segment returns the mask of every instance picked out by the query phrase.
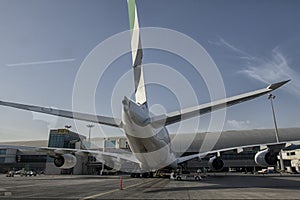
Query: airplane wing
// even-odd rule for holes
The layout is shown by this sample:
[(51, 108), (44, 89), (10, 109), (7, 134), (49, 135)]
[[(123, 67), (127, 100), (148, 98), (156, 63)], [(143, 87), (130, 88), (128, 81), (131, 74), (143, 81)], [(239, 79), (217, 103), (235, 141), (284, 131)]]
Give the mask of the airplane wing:
[(38, 152), (42, 152), (46, 153), (51, 156), (54, 157), (59, 156), (57, 155), (71, 154), (83, 156), (92, 156), (97, 159), (96, 160), (101, 162), (110, 167), (119, 171), (129, 172), (133, 172), (134, 171), (139, 172), (141, 164), (139, 160), (130, 152), (122, 150), (120, 150), (116, 152), (104, 152), (100, 150), (94, 150), (72, 149), (60, 148), (50, 147), (41, 147), (35, 150)]
[(52, 115), (63, 117), (80, 120), (97, 123), (111, 126), (116, 127), (121, 127), (121, 123), (122, 124), (120, 119), (113, 118), (111, 117), (101, 116), (89, 114), (68, 111), (51, 108), (41, 107), (32, 105), (28, 105), (16, 103), (1, 101), (0, 100), (0, 105), (4, 106), (13, 107), (19, 109), (42, 113)]
[(243, 150), (249, 148), (260, 147), (261, 151), (263, 149), (271, 149), (276, 152), (278, 152), (282, 149), (286, 147), (289, 145), (291, 145), (286, 142), (282, 142), (278, 143), (271, 143), (257, 144), (241, 146), (227, 148), (215, 150), (212, 151), (199, 153), (181, 157), (178, 158), (177, 161), (178, 164), (191, 160), (195, 158), (203, 158), (209, 155), (218, 154), (229, 151), (236, 150), (238, 154), (239, 153), (243, 151)]
[(165, 115), (156, 116), (151, 119), (151, 124), (155, 124), (168, 125), (184, 120), (200, 115), (201, 115), (220, 109), (250, 100), (268, 93), (280, 87), (290, 81), (291, 80), (287, 80), (269, 85), (267, 88), (257, 90), (231, 97), (204, 104), (198, 106), (192, 107), (169, 113)]
[(123, 164), (127, 162), (128, 162), (134, 165), (135, 165), (137, 169), (140, 165), (140, 161), (138, 161), (136, 157), (130, 152), (122, 150), (120, 150), (117, 152), (104, 152), (100, 150), (96, 150), (74, 149), (65, 148), (47, 147), (38, 147), (24, 146), (4, 145), (0, 145), (1, 148), (9, 148), (18, 149), (24, 151), (41, 152), (46, 154), (52, 157), (56, 157), (60, 155), (69, 154), (71, 154), (83, 156), (88, 156), (90, 155), (95, 157), (98, 161), (103, 162), (108, 166), (113, 168), (116, 169), (126, 171), (126, 167), (124, 170), (123, 168)]
[[(98, 150), (94, 150), (74, 149), (64, 148), (48, 147), (35, 147), (35, 150), (38, 152), (43, 152), (48, 154), (49, 155), (53, 156), (57, 155), (61, 155), (69, 153), (81, 155), (103, 156), (113, 157), (118, 159), (122, 159), (132, 162), (140, 163), (139, 162), (133, 154), (129, 152), (120, 150), (118, 153), (105, 152)], [(22, 146), (17, 148), (21, 148), (22, 150)]]

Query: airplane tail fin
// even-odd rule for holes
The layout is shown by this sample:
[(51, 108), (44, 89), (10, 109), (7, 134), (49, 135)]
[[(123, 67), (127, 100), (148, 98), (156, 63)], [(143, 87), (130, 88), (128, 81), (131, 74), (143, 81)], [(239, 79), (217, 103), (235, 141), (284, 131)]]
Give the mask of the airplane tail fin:
[(147, 106), (147, 101), (145, 84), (142, 65), (142, 60), (143, 54), (141, 45), (140, 34), (138, 18), (136, 5), (136, 1), (134, 0), (127, 0), (128, 5), (129, 19), (130, 25), (131, 41), (132, 57), (132, 61), (134, 73), (135, 95), (135, 99), (138, 104)]

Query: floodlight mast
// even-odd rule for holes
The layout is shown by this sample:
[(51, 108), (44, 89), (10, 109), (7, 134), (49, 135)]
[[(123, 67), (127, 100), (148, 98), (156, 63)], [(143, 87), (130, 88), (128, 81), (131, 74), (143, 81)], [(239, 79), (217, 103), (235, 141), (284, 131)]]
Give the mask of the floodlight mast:
[(91, 129), (95, 126), (92, 124), (88, 124), (87, 126), (89, 129), (89, 135), (88, 140), (90, 144), (91, 141)]
[[(275, 130), (276, 142), (279, 143), (279, 137), (277, 124), (276, 119), (274, 108), (273, 102), (273, 98), (274, 100), (276, 96), (272, 94), (269, 94), (268, 99), (269, 99), (271, 103), (272, 113), (274, 124)], [(280, 150), (279, 155), (280, 163), (280, 167), (281, 171), (285, 171), (285, 168), (282, 156), (282, 150)]]

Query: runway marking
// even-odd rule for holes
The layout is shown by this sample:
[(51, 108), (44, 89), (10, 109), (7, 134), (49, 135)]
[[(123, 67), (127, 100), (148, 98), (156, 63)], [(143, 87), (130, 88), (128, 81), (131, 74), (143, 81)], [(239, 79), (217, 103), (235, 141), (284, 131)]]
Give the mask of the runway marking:
[[(108, 194), (118, 191), (120, 191), (119, 187), (118, 189), (115, 189), (105, 192), (93, 195), (81, 198), (80, 200), (84, 200), (91, 199), (102, 196)], [(155, 180), (156, 179), (153, 179), (143, 182), (131, 185), (127, 187), (124, 187), (123, 190), (124, 190), (140, 185), (148, 183)]]

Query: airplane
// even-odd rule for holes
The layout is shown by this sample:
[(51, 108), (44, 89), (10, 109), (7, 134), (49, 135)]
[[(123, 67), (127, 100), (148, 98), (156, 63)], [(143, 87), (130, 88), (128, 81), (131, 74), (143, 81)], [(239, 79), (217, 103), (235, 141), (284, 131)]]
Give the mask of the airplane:
[[(169, 133), (167, 127), (172, 124), (217, 110), (250, 100), (269, 93), (286, 84), (289, 80), (271, 84), (265, 88), (208, 103), (157, 116), (150, 113), (147, 101), (146, 88), (143, 71), (142, 62), (143, 55), (137, 11), (136, 0), (127, 0), (130, 26), (133, 70), (134, 74), (135, 97), (135, 101), (125, 96), (122, 102), (122, 115), (121, 119), (104, 116), (97, 116), (85, 113), (74, 112), (63, 110), (10, 102), (0, 101), (0, 105), (36, 112), (68, 118), (92, 122), (123, 129), (129, 145), (131, 153), (126, 152), (114, 153), (95, 150), (73, 149), (46, 147), (21, 147), (24, 149), (33, 149), (37, 151), (47, 152), (50, 156), (54, 157), (54, 165), (60, 168), (65, 169), (74, 167), (76, 163), (76, 155), (93, 155), (100, 161), (119, 170), (125, 169), (123, 166), (127, 164), (131, 164), (135, 167), (130, 172), (142, 173), (146, 174), (161, 168), (168, 167), (175, 169), (183, 163), (195, 158), (201, 158), (207, 155), (229, 150), (234, 148), (221, 149), (207, 152), (196, 153), (186, 156), (177, 157), (172, 147)], [(275, 154), (269, 154), (277, 149), (282, 147), (283, 143), (270, 143), (267, 150), (259, 152), (258, 161), (261, 157), (261, 163), (274, 164), (273, 158)], [(209, 160), (217, 166), (220, 165), (220, 161), (216, 155)]]

